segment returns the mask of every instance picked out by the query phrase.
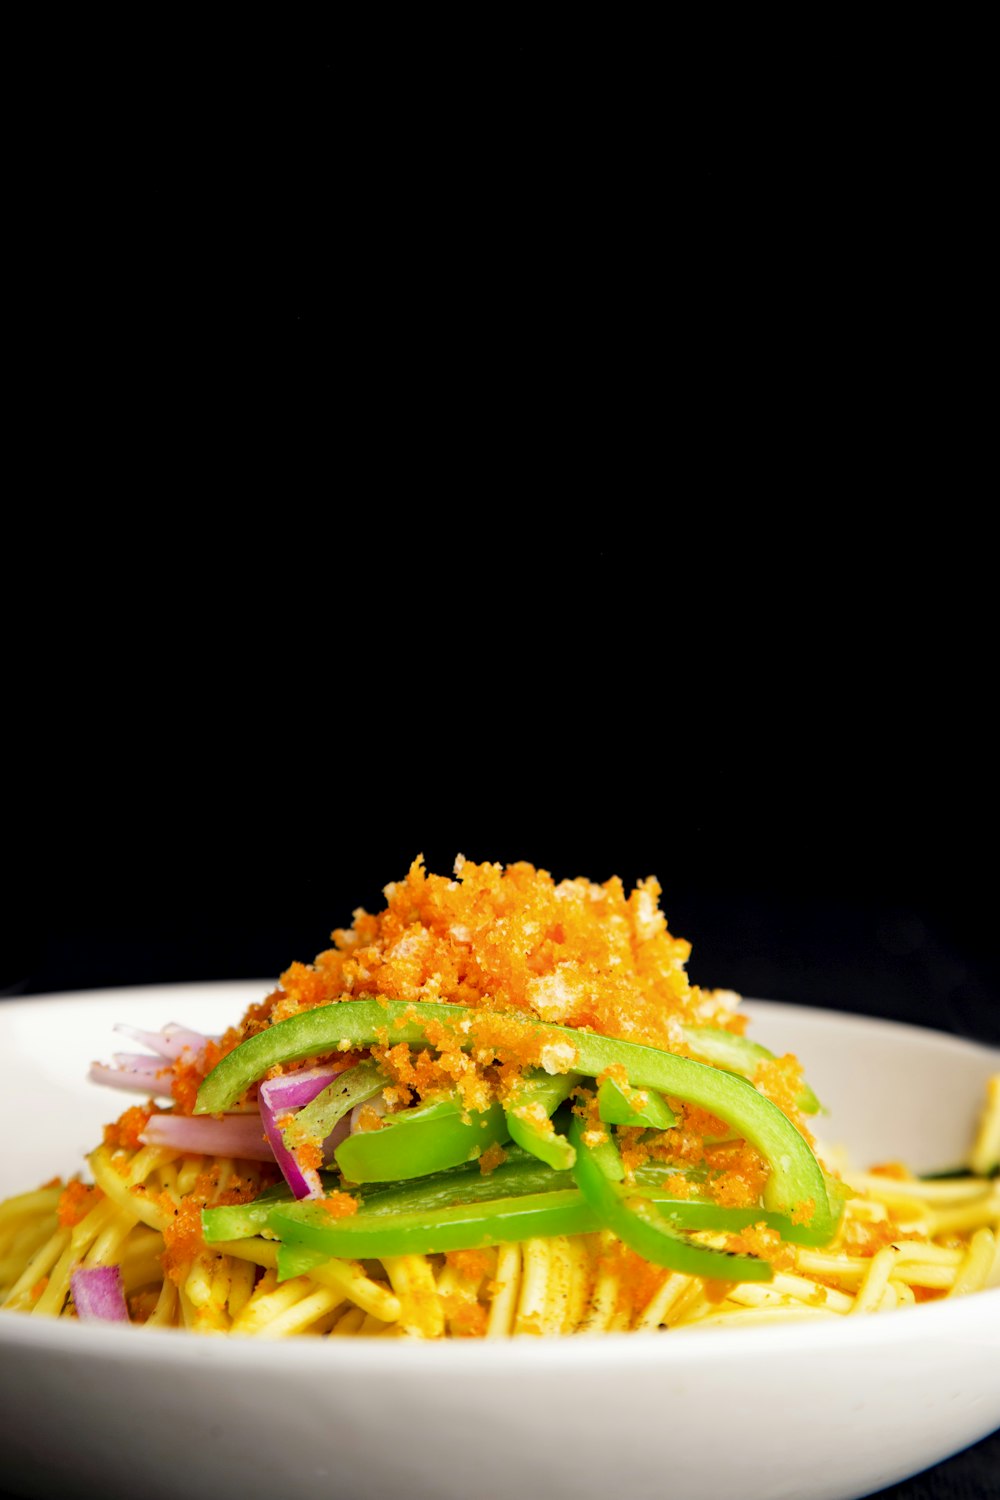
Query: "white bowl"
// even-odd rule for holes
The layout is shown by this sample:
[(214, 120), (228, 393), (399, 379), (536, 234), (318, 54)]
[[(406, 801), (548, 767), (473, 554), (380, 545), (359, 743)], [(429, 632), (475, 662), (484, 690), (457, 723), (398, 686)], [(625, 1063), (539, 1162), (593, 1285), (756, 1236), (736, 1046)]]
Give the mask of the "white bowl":
[[(603, 1500), (611, 1493), (638, 1499), (853, 1500), (952, 1455), (1000, 1425), (1000, 1290), (881, 1315), (771, 1327), (513, 1341), (507, 1344), (292, 1340), (258, 1345), (166, 1330), (81, 1325), (0, 1313), (0, 1445), (3, 1483), (19, 1493), (204, 1500), (292, 1497), (433, 1500)], [(1000, 1052), (916, 1028), (758, 1001), (752, 1035), (778, 1051), (798, 1052), (817, 1092), (831, 1110), (824, 1138), (847, 1146), (858, 1163), (901, 1156), (921, 1171), (953, 1166), (968, 1148), (987, 1076), (1000, 1069)], [(121, 1100), (83, 1081), (88, 1062), (115, 1049), (114, 1021), (153, 1028), (174, 1020), (211, 1031), (223, 1028), (270, 987), (264, 982), (116, 990), (0, 1003), (0, 1054), (7, 1062), (0, 1106), (0, 1139), (17, 1143), (0, 1162), (0, 1197), (76, 1169)]]

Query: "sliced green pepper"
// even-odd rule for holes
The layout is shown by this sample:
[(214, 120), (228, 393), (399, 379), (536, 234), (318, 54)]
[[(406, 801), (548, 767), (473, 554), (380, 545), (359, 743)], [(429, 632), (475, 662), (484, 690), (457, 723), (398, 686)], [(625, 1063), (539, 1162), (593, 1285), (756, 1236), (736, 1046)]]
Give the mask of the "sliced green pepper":
[(634, 1090), (628, 1085), (624, 1088), (612, 1078), (604, 1078), (599, 1085), (597, 1093), (599, 1113), (602, 1122), (633, 1127), (649, 1127), (661, 1130), (669, 1129), (677, 1123), (677, 1117), (661, 1097), (651, 1090)]
[[(685, 1041), (695, 1059), (740, 1075), (752, 1081), (760, 1062), (775, 1060), (775, 1054), (761, 1044), (720, 1027), (684, 1025), (682, 1029)], [(804, 1080), (796, 1101), (803, 1113), (814, 1114), (820, 1111), (822, 1106), (811, 1088)]]
[(507, 1159), (487, 1174), (482, 1172), (477, 1161), (424, 1177), (399, 1182), (364, 1185), (352, 1191), (365, 1215), (382, 1216), (411, 1211), (432, 1214), (443, 1208), (458, 1205), (488, 1202), (492, 1200), (574, 1188), (573, 1176), (567, 1171), (556, 1171), (515, 1144), (505, 1147)]
[(321, 1251), (327, 1256), (361, 1259), (408, 1254), (425, 1254), (475, 1248), (538, 1236), (571, 1235), (593, 1232), (601, 1223), (580, 1193), (571, 1189), (440, 1208), (432, 1216), (421, 1210), (401, 1211), (390, 1216), (359, 1213), (333, 1220), (318, 1201), (305, 1201), (272, 1209), (267, 1226), (286, 1243), (301, 1244)]
[[(540, 1022), (526, 1022), (537, 1026), (546, 1039), (568, 1043), (573, 1053), (568, 1070), (596, 1077), (612, 1067), (624, 1067), (630, 1085), (687, 1101), (721, 1118), (759, 1151), (770, 1167), (764, 1198), (768, 1209), (791, 1216), (810, 1212), (809, 1243), (827, 1243), (836, 1230), (839, 1206), (828, 1195), (824, 1173), (804, 1137), (778, 1108), (742, 1076), (646, 1046)], [(406, 1002), (342, 1001), (304, 1012), (254, 1035), (224, 1057), (202, 1083), (195, 1112), (212, 1114), (226, 1109), (275, 1064), (379, 1043), (387, 1034), (410, 1045), (425, 1042), (422, 1019), (452, 1026), (462, 1046), (475, 1046), (476, 1009), (435, 1002)], [(406, 1175), (385, 1164), (386, 1178)], [(379, 1131), (367, 1138), (373, 1140), (388, 1132)], [(433, 1170), (417, 1163), (415, 1170)]]
[(203, 1233), (206, 1242), (213, 1242), (247, 1238), (258, 1235), (265, 1226), (270, 1213), (277, 1203), (295, 1201), (291, 1190), (284, 1182), (265, 1190), (251, 1202), (202, 1209), (201, 1217)]
[(338, 1167), (348, 1181), (357, 1183), (394, 1181), (421, 1176), (477, 1159), (488, 1146), (510, 1139), (506, 1117), (498, 1101), (494, 1101), (486, 1111), (469, 1113), (459, 1098), (451, 1096), (428, 1102), (383, 1118), (380, 1129), (353, 1133), (336, 1148), (334, 1155)]
[(509, 1132), (512, 1139), (524, 1149), (557, 1170), (568, 1170), (573, 1164), (575, 1150), (565, 1135), (542, 1125), (537, 1118), (537, 1111), (544, 1111), (546, 1125), (556, 1109), (580, 1082), (579, 1074), (548, 1074), (541, 1070), (529, 1070), (519, 1079), (505, 1108)]
[[(284, 1183), (265, 1191), (252, 1203), (203, 1210), (202, 1221), (206, 1243), (219, 1243), (265, 1233), (282, 1235), (289, 1253), (279, 1252), (279, 1276), (299, 1274), (293, 1249), (307, 1261), (300, 1269), (332, 1255), (385, 1256), (404, 1253), (425, 1253), (530, 1237), (540, 1231), (542, 1213), (560, 1212), (561, 1233), (588, 1233), (604, 1222), (575, 1186), (573, 1174), (554, 1170), (514, 1144), (504, 1162), (487, 1175), (474, 1162), (414, 1180), (362, 1186), (353, 1192), (360, 1204), (357, 1213), (344, 1220), (332, 1220), (316, 1199), (297, 1203)], [(761, 1221), (787, 1235), (790, 1227), (785, 1217), (757, 1207), (726, 1208), (705, 1199), (676, 1198), (664, 1184), (677, 1174), (651, 1162), (638, 1170), (634, 1185), (612, 1184), (621, 1201), (641, 1199), (655, 1206), (666, 1224), (684, 1232), (701, 1229), (734, 1232)], [(302, 1221), (312, 1226), (312, 1251), (299, 1244)], [(615, 1179), (625, 1174), (615, 1153), (610, 1170)], [(323, 1173), (324, 1186), (333, 1191), (339, 1178)], [(517, 1215), (511, 1206), (516, 1199), (525, 1199), (523, 1214)]]
[(699, 1245), (676, 1233), (648, 1200), (638, 1195), (622, 1194), (617, 1185), (625, 1175), (618, 1149), (610, 1133), (598, 1144), (587, 1144), (583, 1122), (575, 1115), (570, 1127), (570, 1136), (577, 1150), (573, 1174), (582, 1194), (602, 1224), (647, 1261), (688, 1275), (735, 1281), (768, 1280), (773, 1274), (768, 1262)]

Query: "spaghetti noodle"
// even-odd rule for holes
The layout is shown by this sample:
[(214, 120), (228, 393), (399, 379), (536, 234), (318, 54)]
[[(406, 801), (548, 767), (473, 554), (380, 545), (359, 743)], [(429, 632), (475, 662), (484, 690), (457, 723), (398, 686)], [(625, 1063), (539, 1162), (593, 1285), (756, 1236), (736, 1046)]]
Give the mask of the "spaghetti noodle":
[(819, 1146), (808, 1125), (817, 1105), (794, 1057), (776, 1058), (748, 1038), (736, 996), (693, 988), (684, 971), (689, 947), (669, 934), (653, 880), (626, 896), (619, 882), (554, 882), (543, 870), (457, 863), (455, 880), (428, 875), (418, 859), (375, 918), (362, 911), (312, 965), (293, 964), (273, 992), (219, 1040), (171, 1025), (94, 1076), (149, 1095), (124, 1111), (89, 1158), (90, 1181), (58, 1181), (0, 1204), (0, 1306), (35, 1317), (101, 1317), (92, 1273), (112, 1278), (132, 1323), (243, 1337), (340, 1336), (488, 1339), (751, 1324), (860, 1315), (973, 1292), (1000, 1280), (1000, 1079), (992, 1080), (967, 1173), (925, 1181), (894, 1162), (860, 1173)]

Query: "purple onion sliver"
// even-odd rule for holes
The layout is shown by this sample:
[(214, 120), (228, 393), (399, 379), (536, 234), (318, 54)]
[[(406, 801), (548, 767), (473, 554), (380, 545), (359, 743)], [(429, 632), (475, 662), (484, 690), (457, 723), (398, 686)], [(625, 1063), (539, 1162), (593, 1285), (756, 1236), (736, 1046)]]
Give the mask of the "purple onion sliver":
[(210, 1038), (199, 1032), (171, 1023), (158, 1032), (151, 1032), (135, 1028), (123, 1023), (118, 1023), (113, 1029), (140, 1042), (162, 1057), (174, 1060), (181, 1056), (185, 1050), (195, 1053), (201, 1053)]
[(230, 1115), (217, 1119), (210, 1116), (195, 1117), (173, 1114), (152, 1115), (140, 1136), (144, 1144), (171, 1147), (194, 1154), (229, 1157), (272, 1163), (276, 1157), (263, 1135), (261, 1118), (256, 1114)]
[(172, 1067), (167, 1059), (152, 1054), (116, 1053), (111, 1056), (113, 1064), (128, 1071), (159, 1074), (166, 1076), (172, 1076)]
[[(278, 1165), (288, 1185), (297, 1199), (318, 1197), (322, 1195), (322, 1187), (317, 1171), (312, 1168), (302, 1168), (284, 1142), (278, 1119), (288, 1113), (288, 1106), (280, 1106), (276, 1108), (272, 1099), (273, 1085), (283, 1083), (285, 1079), (274, 1079), (260, 1085), (258, 1096), (260, 1119)], [(323, 1083), (312, 1096), (321, 1091)]]
[(279, 1076), (260, 1085), (260, 1093), (266, 1096), (268, 1104), (275, 1111), (301, 1108), (311, 1102), (344, 1070), (333, 1067), (320, 1067)]
[[(98, 1063), (92, 1063), (88, 1071), (89, 1081), (121, 1090), (140, 1094), (144, 1097), (158, 1097), (169, 1098), (171, 1094), (169, 1079), (170, 1075), (161, 1071), (149, 1072), (118, 1068)], [(158, 1085), (157, 1080), (162, 1077), (165, 1081)]]
[(85, 1321), (128, 1322), (129, 1318), (123, 1290), (121, 1272), (118, 1266), (80, 1268), (71, 1274), (70, 1281), (74, 1304), (79, 1318)]

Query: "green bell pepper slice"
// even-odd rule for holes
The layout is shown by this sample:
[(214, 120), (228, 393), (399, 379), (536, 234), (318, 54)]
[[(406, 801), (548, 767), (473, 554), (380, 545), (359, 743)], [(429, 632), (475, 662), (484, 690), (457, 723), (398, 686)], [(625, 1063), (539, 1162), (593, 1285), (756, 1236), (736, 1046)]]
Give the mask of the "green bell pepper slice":
[(321, 1251), (328, 1257), (363, 1259), (406, 1254), (426, 1254), (477, 1248), (539, 1236), (575, 1235), (598, 1230), (601, 1223), (584, 1198), (573, 1188), (495, 1199), (488, 1203), (459, 1204), (439, 1209), (430, 1216), (422, 1210), (407, 1210), (388, 1215), (369, 1215), (362, 1212), (333, 1220), (318, 1201), (304, 1201), (272, 1209), (267, 1227), (286, 1244), (300, 1244)]
[(530, 1070), (524, 1074), (515, 1086), (505, 1108), (510, 1137), (523, 1148), (556, 1170), (569, 1170), (575, 1158), (575, 1150), (565, 1135), (551, 1128), (547, 1130), (532, 1116), (540, 1107), (548, 1120), (579, 1083), (580, 1076), (572, 1073), (550, 1075), (541, 1070)]
[(611, 1078), (605, 1078), (600, 1082), (597, 1092), (599, 1115), (602, 1122), (632, 1127), (644, 1127), (665, 1130), (677, 1124), (677, 1116), (659, 1095), (650, 1090), (635, 1090), (628, 1086), (623, 1089), (618, 1082)]
[[(771, 1168), (764, 1195), (764, 1207), (791, 1217), (809, 1213), (810, 1243), (827, 1243), (836, 1231), (839, 1206), (828, 1193), (824, 1172), (805, 1139), (783, 1112), (741, 1075), (646, 1046), (531, 1020), (547, 1039), (569, 1043), (574, 1054), (567, 1070), (596, 1078), (610, 1068), (622, 1065), (631, 1086), (682, 1099), (722, 1119), (760, 1152)], [(224, 1057), (201, 1084), (195, 1113), (223, 1112), (275, 1064), (378, 1044), (388, 1033), (394, 1041), (427, 1045), (422, 1019), (452, 1027), (464, 1048), (475, 1045), (476, 1009), (437, 1002), (385, 1002), (361, 1000), (337, 1002), (301, 1013), (252, 1036)], [(386, 1165), (387, 1179), (407, 1175)], [(389, 1131), (378, 1131), (367, 1137), (373, 1140)], [(434, 1170), (417, 1162), (416, 1170)]]
[[(720, 1027), (684, 1025), (682, 1029), (685, 1041), (695, 1059), (740, 1075), (752, 1082), (757, 1066), (764, 1061), (775, 1061), (775, 1054), (761, 1044)], [(796, 1101), (802, 1113), (817, 1114), (823, 1107), (811, 1087), (804, 1080)]]
[(333, 1156), (344, 1178), (353, 1183), (386, 1182), (421, 1176), (477, 1159), (489, 1145), (510, 1139), (506, 1116), (498, 1101), (494, 1101), (485, 1112), (468, 1112), (459, 1098), (450, 1095), (383, 1118), (380, 1129), (353, 1133), (336, 1148)]
[(603, 1226), (617, 1235), (619, 1239), (650, 1263), (689, 1275), (737, 1282), (770, 1280), (774, 1272), (766, 1261), (699, 1245), (678, 1234), (646, 1198), (622, 1193), (618, 1185), (625, 1173), (612, 1134), (606, 1134), (601, 1144), (589, 1145), (585, 1139), (586, 1132), (579, 1116), (574, 1116), (570, 1129), (570, 1136), (577, 1151), (573, 1174), (581, 1193)]
[(271, 1211), (278, 1203), (295, 1201), (292, 1191), (284, 1182), (262, 1191), (252, 1202), (203, 1209), (201, 1215), (202, 1229), (205, 1240), (210, 1243), (255, 1237), (265, 1227)]

